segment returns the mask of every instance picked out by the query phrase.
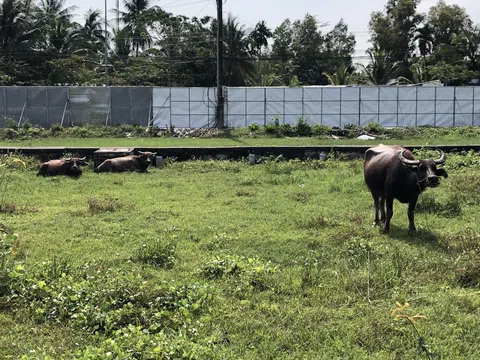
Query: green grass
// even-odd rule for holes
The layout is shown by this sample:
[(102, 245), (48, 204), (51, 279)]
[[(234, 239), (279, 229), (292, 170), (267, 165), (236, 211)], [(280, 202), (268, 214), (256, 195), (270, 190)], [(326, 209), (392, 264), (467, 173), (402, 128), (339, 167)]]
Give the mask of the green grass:
[(0, 298), (0, 358), (78, 358), (103, 359), (109, 351), (120, 358), (161, 358), (186, 357), (212, 359), (411, 359), (428, 358), (417, 351), (418, 336), (408, 320), (391, 315), (397, 303), (410, 303), (404, 314), (423, 314), (427, 319), (417, 319), (415, 325), (431, 352), (444, 359), (478, 359), (480, 348), (474, 345), (479, 337), (479, 237), (477, 181), (480, 159), (479, 155), (450, 156), (446, 164), (450, 175), (439, 188), (427, 190), (426, 204), (416, 213), (417, 236), (408, 236), (407, 206), (395, 201), (391, 235), (386, 235), (371, 227), (374, 215), (371, 197), (364, 184), (361, 161), (291, 161), (250, 166), (245, 162), (215, 161), (173, 163), (145, 174), (96, 174), (87, 168), (80, 179), (35, 177), (35, 169), (8, 170), (5, 201), (14, 210), (0, 215), (0, 222), (19, 237), (12, 244), (11, 260), (23, 267), (10, 270), (11, 290), (25, 298)]
[(381, 143), (386, 144), (419, 145), (480, 145), (480, 137), (465, 137), (457, 135), (449, 135), (430, 138), (390, 139), (363, 140), (351, 139), (342, 139), (338, 140), (315, 137), (295, 137), (291, 138), (287, 137), (282, 138), (266, 137), (250, 138), (246, 137), (230, 138), (45, 138), (21, 140), (6, 140), (0, 141), (0, 147), (6, 146), (25, 147), (50, 146), (81, 147), (166, 147), (207, 146), (294, 146), (317, 145), (333, 146), (336, 145), (372, 145)]

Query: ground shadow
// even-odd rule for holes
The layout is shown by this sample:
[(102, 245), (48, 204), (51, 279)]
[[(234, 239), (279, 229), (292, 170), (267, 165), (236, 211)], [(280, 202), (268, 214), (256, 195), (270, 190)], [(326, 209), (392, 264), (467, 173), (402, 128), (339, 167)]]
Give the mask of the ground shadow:
[(402, 242), (417, 246), (421, 245), (431, 247), (438, 249), (446, 250), (445, 244), (441, 235), (429, 229), (419, 228), (416, 233), (409, 233), (408, 228), (398, 226), (391, 224), (391, 228), (389, 233), (385, 235), (396, 240), (402, 241)]

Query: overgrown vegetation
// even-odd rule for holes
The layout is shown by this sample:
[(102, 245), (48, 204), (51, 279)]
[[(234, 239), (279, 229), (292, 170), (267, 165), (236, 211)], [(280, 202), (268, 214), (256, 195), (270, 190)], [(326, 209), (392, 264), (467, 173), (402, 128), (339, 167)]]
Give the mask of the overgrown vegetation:
[[(22, 158), (27, 167), (12, 170), (23, 190), (8, 192), (9, 203), (34, 205), (36, 212), (2, 213), (0, 233), (0, 358), (52, 358), (87, 359), (120, 358), (261, 359), (321, 358), (402, 359), (426, 357), (477, 359), (480, 351), (473, 345), (480, 334), (475, 320), (478, 316), (480, 225), (473, 220), (480, 209), (479, 202), (466, 200), (476, 196), (475, 178), (478, 171), (480, 154), (449, 154), (446, 165), (450, 176), (437, 188), (427, 190), (416, 219), (418, 234), (408, 235), (407, 206), (395, 201), (391, 233), (387, 236), (371, 226), (374, 217), (372, 199), (364, 184), (361, 160), (348, 160), (331, 154), (326, 161), (315, 160), (303, 161), (268, 158), (253, 166), (246, 161), (207, 161), (167, 162), (163, 168), (152, 168), (149, 174), (108, 174), (100, 177), (87, 167), (80, 179), (37, 177), (27, 158)], [(96, 199), (99, 211), (88, 212), (88, 199)], [(109, 211), (108, 198), (125, 205)]]
[[(264, 126), (253, 124), (247, 128), (229, 129), (224, 130), (210, 129), (173, 130), (154, 127), (144, 127), (137, 125), (111, 125), (107, 126), (99, 125), (71, 126), (61, 127), (57, 125), (47, 128), (28, 126), (17, 129), (14, 123), (12, 128), (0, 128), (0, 144), (24, 146), (39, 146), (43, 145), (54, 146), (112, 146), (113, 141), (115, 146), (136, 146), (143, 145), (147, 146), (216, 145), (288, 145), (340, 144), (411, 143), (416, 145), (451, 144), (475, 144), (480, 136), (480, 128), (471, 126), (445, 128), (424, 126), (412, 127), (385, 128), (376, 123), (370, 123), (364, 126), (352, 124), (345, 124), (343, 128), (330, 127), (318, 124), (311, 124), (306, 120), (299, 118), (296, 125), (280, 124), (277, 118), (272, 123)], [(374, 135), (375, 140), (356, 140), (362, 134)], [(463, 161), (478, 161), (462, 157)]]

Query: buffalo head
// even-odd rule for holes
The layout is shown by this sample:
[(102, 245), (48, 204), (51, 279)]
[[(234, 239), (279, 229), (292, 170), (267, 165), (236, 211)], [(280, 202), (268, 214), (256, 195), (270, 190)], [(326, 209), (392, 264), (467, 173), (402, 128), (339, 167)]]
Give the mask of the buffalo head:
[[(414, 159), (412, 155), (407, 150), (403, 150), (399, 155), (401, 162), (414, 171), (417, 177), (417, 181), (421, 186), (423, 182), (426, 187), (437, 187), (440, 183), (439, 177), (442, 176), (447, 179), (448, 175), (446, 170), (441, 168), (437, 168), (437, 165), (441, 165), (444, 164), (446, 159), (445, 154), (442, 150), (439, 150), (441, 154), (440, 158), (435, 160), (428, 159), (424, 160), (418, 160)], [(405, 154), (407, 152), (408, 156), (408, 159)]]
[(156, 156), (156, 152), (146, 152), (138, 151), (138, 153), (141, 159), (145, 161), (149, 164), (151, 164), (152, 160), (151, 159)]

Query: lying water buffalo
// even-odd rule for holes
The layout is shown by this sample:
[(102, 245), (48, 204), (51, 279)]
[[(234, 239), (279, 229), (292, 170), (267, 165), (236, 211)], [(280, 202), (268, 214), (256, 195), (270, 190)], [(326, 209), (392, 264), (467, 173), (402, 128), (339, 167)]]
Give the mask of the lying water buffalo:
[(151, 158), (156, 155), (156, 152), (144, 152), (138, 151), (139, 155), (131, 155), (104, 160), (94, 171), (99, 173), (104, 172), (125, 172), (129, 171), (142, 172), (146, 172), (149, 165), (152, 163)]
[(88, 166), (88, 162), (85, 161), (85, 157), (82, 158), (74, 157), (72, 158), (68, 158), (55, 160), (51, 160), (42, 164), (41, 165), (37, 174), (37, 176), (43, 175), (44, 176), (50, 176), (65, 175), (75, 177), (79, 177), (82, 173), (81, 166)]
[[(399, 146), (388, 146), (380, 144), (380, 145), (368, 149), (365, 154), (364, 171), (365, 182), (370, 190), (374, 200), (375, 214), (375, 225), (379, 226), (384, 222), (384, 231), (389, 233), (390, 227), (390, 222), (393, 215), (393, 200), (396, 199), (402, 203), (408, 203), (409, 232), (416, 232), (414, 221), (414, 212), (419, 195), (428, 187), (437, 187), (440, 183), (439, 176), (448, 177), (447, 172), (443, 169), (438, 169), (436, 165), (445, 164), (445, 156), (444, 152), (440, 150), (441, 154), (440, 158), (436, 160), (416, 160), (411, 152)], [(385, 212), (385, 203), (386, 205), (386, 215)], [(379, 220), (379, 211), (381, 216)]]

